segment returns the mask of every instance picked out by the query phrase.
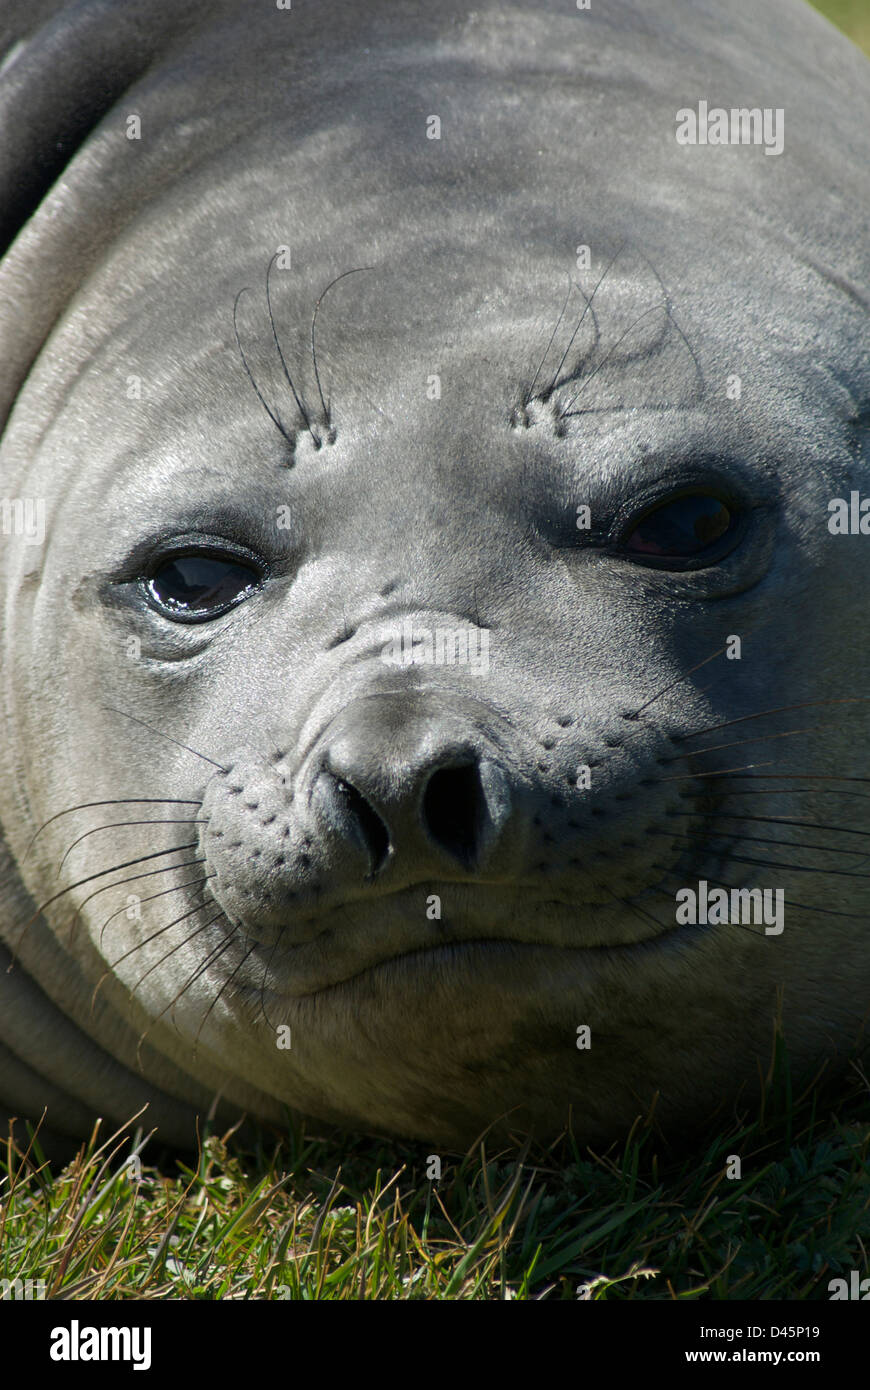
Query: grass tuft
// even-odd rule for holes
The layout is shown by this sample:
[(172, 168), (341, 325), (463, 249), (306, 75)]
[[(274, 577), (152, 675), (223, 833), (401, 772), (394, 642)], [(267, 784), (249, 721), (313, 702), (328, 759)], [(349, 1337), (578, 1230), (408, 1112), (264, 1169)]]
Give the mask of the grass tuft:
[[(456, 1158), (442, 1155), (442, 1178), (428, 1180), (429, 1148), (352, 1135), (307, 1133), (298, 1123), (283, 1137), (261, 1130), (254, 1150), (238, 1149), (235, 1134), (206, 1134), (195, 1162), (167, 1159), (158, 1168), (139, 1158), (140, 1180), (130, 1159), (147, 1148), (135, 1121), (101, 1144), (98, 1129), (70, 1164), (52, 1176), (35, 1135), (25, 1153), (8, 1141), (0, 1176), (0, 1279), (44, 1280), (46, 1296), (65, 1299), (332, 1299), (571, 1300), (828, 1299), (827, 1279), (853, 1269), (866, 1270), (870, 1230), (868, 1082), (858, 1066), (836, 1093), (814, 1090), (794, 1098), (785, 1059), (778, 1054), (768, 1079), (763, 1108), (753, 1123), (726, 1128), (704, 1147), (666, 1153), (650, 1123), (637, 1127), (623, 1147), (600, 1154), (581, 1149), (568, 1134), (548, 1150), (496, 1151), (488, 1140)], [(741, 1157), (741, 1177), (726, 1177), (732, 1154)]]

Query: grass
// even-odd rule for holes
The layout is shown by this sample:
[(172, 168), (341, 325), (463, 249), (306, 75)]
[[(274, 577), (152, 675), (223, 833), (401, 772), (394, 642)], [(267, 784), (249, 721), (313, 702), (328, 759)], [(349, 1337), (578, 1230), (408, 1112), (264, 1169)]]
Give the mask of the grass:
[[(548, 1152), (497, 1153), (485, 1141), (464, 1156), (444, 1157), (441, 1181), (425, 1177), (429, 1147), (340, 1134), (322, 1138), (298, 1126), (280, 1137), (262, 1132), (254, 1151), (240, 1151), (231, 1135), (206, 1135), (195, 1161), (141, 1162), (141, 1182), (129, 1176), (128, 1157), (144, 1140), (130, 1127), (99, 1145), (97, 1136), (54, 1178), (43, 1164), (37, 1136), (26, 1156), (7, 1144), (0, 1179), (0, 1278), (44, 1280), (47, 1296), (74, 1299), (339, 1299), (570, 1300), (828, 1299), (827, 1280), (853, 1268), (867, 1272), (870, 1237), (870, 1130), (867, 1080), (858, 1066), (836, 1093), (816, 1090), (794, 1099), (781, 1052), (768, 1080), (762, 1113), (749, 1125), (725, 1130), (704, 1147), (665, 1157), (652, 1124), (639, 1125), (623, 1148), (602, 1155), (580, 1150), (567, 1135)], [(743, 1158), (740, 1180), (725, 1177), (730, 1154)]]
[(815, 8), (822, 12), (832, 23), (836, 25), (858, 46), (870, 55), (870, 7), (867, 0), (811, 0)]

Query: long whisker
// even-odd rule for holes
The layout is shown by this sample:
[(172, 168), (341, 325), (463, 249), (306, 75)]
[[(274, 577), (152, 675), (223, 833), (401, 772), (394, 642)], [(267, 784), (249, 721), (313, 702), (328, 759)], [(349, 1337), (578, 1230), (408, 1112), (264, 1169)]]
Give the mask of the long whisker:
[(103, 885), (84, 898), (77, 908), (74, 919), (76, 920), (90, 901), (101, 894), (148, 877), (158, 876), (166, 873), (179, 871), (185, 868), (206, 863), (207, 859), (203, 856), (187, 861), (183, 861), (179, 864), (163, 866), (157, 869), (130, 876), (112, 883)]
[[(204, 900), (189, 908), (170, 922), (137, 942), (114, 961), (109, 963), (106, 975), (114, 970), (127, 959), (137, 953), (157, 938), (205, 908), (215, 905)], [(139, 980), (130, 992), (133, 993), (156, 966), (152, 965)], [(158, 965), (168, 957), (163, 957)]]
[[(744, 815), (715, 811), (715, 818), (768, 823), (785, 826), (792, 826), (816, 830), (827, 830), (841, 835), (849, 834), (870, 838), (870, 831), (810, 821), (804, 821), (780, 817)], [(675, 811), (668, 813), (675, 816), (694, 816), (694, 812), (679, 812)]]
[(61, 860), (57, 873), (58, 878), (68, 857), (77, 845), (90, 836), (111, 829), (137, 826), (160, 825), (196, 825), (209, 824), (207, 819), (184, 818), (184, 819), (141, 820), (122, 822), (117, 822), (93, 828), (79, 836), (69, 847)]
[(260, 402), (267, 414), (281, 434), (292, 448), (294, 443), (293, 437), (284, 426), (280, 418), (268, 405), (255, 380), (243, 348), (238, 330), (237, 321), (238, 304), (243, 294), (251, 292), (249, 287), (245, 287), (236, 294), (233, 309), (233, 326), (237, 346), (244, 369), (253, 388)]
[(823, 728), (832, 726), (818, 725), (794, 730), (790, 730), (771, 735), (759, 735), (754, 737), (692, 750), (661, 759), (662, 764), (684, 760), (710, 753), (741, 747), (757, 742), (768, 742), (810, 733), (817, 733)]
[[(852, 913), (839, 910), (822, 908), (816, 905), (802, 904), (787, 898), (783, 898), (783, 905), (802, 911), (807, 911), (822, 915), (832, 915), (859, 920), (866, 920), (866, 912)], [(718, 887), (723, 887), (730, 892), (735, 890), (737, 886), (723, 881), (708, 874), (706, 876), (707, 881)], [(670, 875), (678, 881), (678, 876), (669, 870)], [(657, 888), (652, 891), (666, 892)], [(752, 935), (761, 935), (753, 931)], [(742, 925), (736, 923), (728, 925)]]
[(371, 271), (376, 268), (372, 266), (364, 266), (347, 270), (334, 278), (323, 291), (315, 304), (311, 322), (310, 339), (314, 375), (321, 404), (325, 423), (331, 425), (330, 411), (324, 398), (318, 367), (316, 349), (316, 323), (321, 303), (333, 287), (346, 277), (365, 271)]
[[(692, 781), (699, 779), (714, 779), (729, 776), (736, 776), (745, 773), (750, 769), (777, 765), (773, 759), (766, 762), (755, 764), (747, 764), (732, 768), (704, 771), (693, 771), (673, 776), (662, 777), (656, 780), (661, 783), (665, 783)], [(766, 777), (771, 777), (775, 774), (765, 774)]]
[(554, 373), (551, 384), (546, 393), (549, 397), (555, 389), (558, 379), (582, 325), (587, 312), (593, 312), (592, 304), (599, 289), (612, 267), (624, 249), (626, 243), (623, 243), (605, 267), (588, 298), (584, 294), (585, 307), (572, 334)]
[[(767, 837), (745, 835), (738, 830), (713, 832), (701, 830), (688, 832), (646, 831), (648, 837), (682, 840), (702, 840), (709, 845), (711, 839), (728, 839), (734, 841), (739, 845), (750, 844), (772, 845), (792, 849), (815, 851), (831, 854), (844, 854), (859, 858), (867, 858), (867, 852), (865, 848), (856, 849), (810, 844), (803, 841), (783, 840)], [(806, 866), (808, 871), (822, 873), (829, 872), (828, 870)]]
[(599, 364), (583, 378), (582, 384), (572, 397), (566, 404), (565, 409), (559, 412), (559, 419), (563, 420), (570, 417), (571, 408), (590, 382), (604, 367), (624, 340), (638, 325), (644, 318), (655, 312), (664, 312), (666, 317), (670, 318), (665, 304), (657, 304), (646, 310), (638, 316), (620, 336)]
[(194, 1050), (197, 1045), (203, 1028), (212, 1011), (224, 993), (233, 981), (246, 962), (256, 949), (257, 943), (253, 942), (229, 975), (209, 1005), (198, 1027), (194, 1040)]
[(788, 870), (793, 872), (810, 873), (847, 877), (870, 878), (870, 872), (851, 869), (821, 869), (777, 861), (756, 859), (728, 852), (728, 858), (730, 863), (743, 863), (759, 867)]
[(815, 706), (850, 703), (866, 703), (870, 697), (831, 697), (811, 700), (764, 710), (748, 715), (741, 716), (685, 734), (674, 736), (674, 741), (679, 742), (698, 737), (730, 727), (736, 724), (764, 717), (768, 715), (783, 713)]
[[(214, 871), (194, 880), (188, 881), (146, 896), (139, 900), (140, 904), (152, 901), (163, 896), (170, 895), (188, 888), (198, 888), (205, 884), (210, 878), (214, 877)], [(125, 904), (113, 912), (105, 921), (101, 927), (99, 940), (101, 950), (103, 945), (104, 934), (110, 922), (120, 914), (127, 911), (129, 907)]]
[(149, 1032), (178, 1001), (194, 981), (203, 973), (228, 949), (235, 943), (235, 936), (231, 933), (214, 949), (201, 965), (188, 979), (182, 987), (159, 1014), (151, 1020), (137, 1042), (137, 1058), (141, 1067), (141, 1048)]
[[(764, 774), (764, 780), (789, 780), (869, 783), (870, 778), (866, 777), (789, 772), (777, 774)], [(688, 776), (704, 777), (727, 774), (703, 773), (688, 774)], [(742, 769), (736, 769), (734, 775), (743, 776)], [(767, 764), (746, 765), (752, 767), (766, 766)]]
[(621, 898), (606, 885), (596, 884), (598, 888), (603, 888), (618, 905), (628, 907), (637, 916), (643, 920), (645, 918), (653, 922), (657, 929), (656, 935), (665, 935), (669, 929), (647, 909), (643, 907), (632, 898)]
[[(189, 935), (170, 949), (147, 969), (131, 988), (130, 993), (131, 997), (135, 996), (137, 991), (149, 976), (182, 948), (217, 922), (223, 914), (221, 909), (213, 918), (199, 926)], [(203, 904), (198, 905), (169, 925), (172, 926), (199, 911), (208, 904)], [(165, 928), (154, 935), (158, 935), (170, 928)], [(142, 942), (133, 950), (138, 949), (146, 943)]]
[[(763, 929), (757, 930), (752, 926), (738, 922), (729, 922), (718, 924), (711, 924), (715, 927), (735, 927), (746, 932), (757, 939), (764, 940), (765, 934)], [(649, 891), (668, 897), (673, 903), (674, 895), (666, 889), (656, 886)], [(724, 884), (719, 880), (715, 879), (708, 875), (706, 881), (720, 887), (730, 887)], [(671, 876), (678, 881), (678, 876), (671, 871)]]
[(699, 359), (688, 338), (674, 315), (671, 297), (656, 267), (650, 259), (639, 247), (637, 252), (646, 263), (654, 277), (658, 282), (670, 321), (682, 340), (693, 361), (696, 379), (695, 401), (702, 399), (706, 388), (704, 376)]
[(648, 708), (672, 689), (686, 681), (690, 676), (726, 651), (728, 647), (727, 641), (725, 644), (691, 668), (682, 675), (664, 687), (655, 695), (648, 700), (635, 711), (628, 713), (624, 717), (629, 720), (636, 720)]
[(173, 804), (202, 806), (202, 801), (198, 799), (158, 798), (114, 798), (104, 800), (84, 803), (68, 808), (53, 815), (40, 826), (31, 839), (25, 852), (24, 859), (28, 855), (35, 841), (45, 828), (58, 819), (81, 810), (112, 805), (137, 804)]
[(147, 861), (173, 853), (197, 847), (194, 841), (188, 844), (144, 855), (87, 876), (60, 890), (42, 903), (23, 926), (12, 952), (12, 961), (7, 969), (11, 969), (25, 932), (47, 908), (73, 890), (94, 880)]
[(275, 953), (284, 933), (282, 929), (277, 936), (268, 960), (264, 967), (263, 978), (260, 990), (260, 1003), (262, 1015), (268, 1027), (273, 1028), (265, 1008), (265, 993), (268, 976), (274, 957)]
[[(780, 787), (720, 788), (709, 794), (718, 800), (733, 796), (745, 797), (752, 796), (791, 796), (796, 792), (804, 789), (797, 787)], [(861, 799), (870, 799), (867, 793), (858, 792), (848, 788), (837, 788), (819, 787), (813, 789), (813, 795), (832, 795), (840, 797), (851, 797)], [(789, 774), (789, 780), (797, 779), (804, 774)], [(758, 778), (761, 780), (774, 774), (763, 774)], [(741, 775), (740, 780), (751, 780), (751, 774), (745, 778)], [(686, 780), (692, 781), (692, 774), (687, 774)], [(679, 795), (689, 796), (688, 792)]]
[[(148, 945), (158, 937), (171, 929), (197, 912), (210, 905), (205, 902), (200, 902), (192, 907), (169, 923), (138, 942), (115, 961), (110, 963), (101, 976), (93, 992), (91, 1003), (91, 1009), (93, 1010), (97, 995), (103, 983), (122, 962)], [(141, 984), (141, 979), (131, 992)]]
[(308, 431), (317, 447), (321, 447), (321, 441), (313, 430), (308, 413), (290, 375), (282, 349), (277, 334), (271, 302), (270, 285), (270, 278), (273, 267), (279, 253), (275, 253), (269, 263), (266, 274), (266, 296), (268, 312), (272, 334), (283, 372)]
[(229, 772), (228, 768), (161, 730), (155, 728), (139, 717), (113, 707), (103, 706), (104, 711), (112, 712), (139, 724), (153, 734), (181, 748), (213, 766), (225, 774)]
[(534, 395), (534, 390), (539, 376), (565, 314), (573, 287), (570, 274), (566, 272), (568, 287), (562, 307), (543, 354), (539, 362), (527, 392), (524, 396), (522, 402), (522, 409), (526, 408)]

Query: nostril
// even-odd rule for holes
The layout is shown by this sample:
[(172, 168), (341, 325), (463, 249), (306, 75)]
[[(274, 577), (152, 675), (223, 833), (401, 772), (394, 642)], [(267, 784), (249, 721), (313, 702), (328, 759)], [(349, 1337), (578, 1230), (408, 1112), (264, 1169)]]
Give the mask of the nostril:
[(378, 873), (386, 861), (390, 844), (388, 831), (384, 823), (365, 798), (353, 785), (340, 778), (334, 778), (335, 788), (361, 837), (370, 859), (372, 875)]
[(423, 821), (431, 839), (466, 866), (471, 866), (478, 856), (480, 835), (485, 805), (477, 764), (470, 764), (438, 770), (432, 774), (426, 787), (422, 807)]

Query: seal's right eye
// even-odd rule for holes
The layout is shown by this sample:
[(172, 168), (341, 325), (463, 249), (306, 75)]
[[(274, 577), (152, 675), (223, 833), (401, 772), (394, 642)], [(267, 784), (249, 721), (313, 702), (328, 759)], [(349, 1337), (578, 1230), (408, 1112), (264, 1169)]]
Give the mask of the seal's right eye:
[(740, 534), (740, 514), (738, 509), (712, 494), (697, 493), (673, 497), (655, 506), (631, 523), (631, 528), (620, 544), (623, 553), (638, 561), (676, 569), (716, 563), (733, 547)]
[(141, 581), (149, 603), (166, 617), (178, 622), (203, 622), (217, 617), (245, 599), (260, 586), (264, 574), (253, 564), (232, 555), (199, 551), (185, 554), (177, 554), (162, 560)]

